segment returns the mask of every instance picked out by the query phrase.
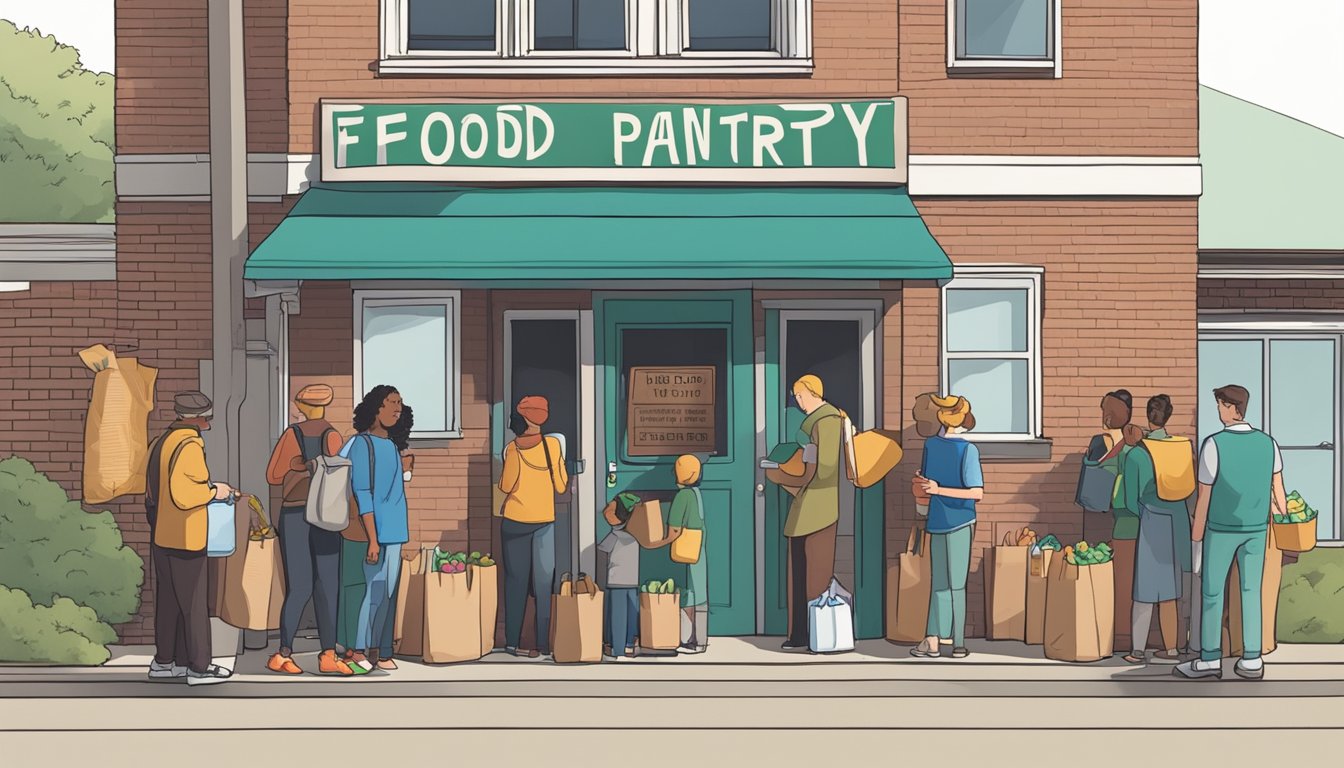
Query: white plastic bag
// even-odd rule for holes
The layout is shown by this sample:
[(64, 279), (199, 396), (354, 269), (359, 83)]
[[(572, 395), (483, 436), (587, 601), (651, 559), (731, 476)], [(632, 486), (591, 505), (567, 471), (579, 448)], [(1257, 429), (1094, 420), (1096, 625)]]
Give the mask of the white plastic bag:
[(853, 596), (833, 578), (826, 592), (810, 602), (808, 606), (809, 622), (809, 649), (815, 653), (831, 653), (854, 651), (853, 612), (852, 608)]

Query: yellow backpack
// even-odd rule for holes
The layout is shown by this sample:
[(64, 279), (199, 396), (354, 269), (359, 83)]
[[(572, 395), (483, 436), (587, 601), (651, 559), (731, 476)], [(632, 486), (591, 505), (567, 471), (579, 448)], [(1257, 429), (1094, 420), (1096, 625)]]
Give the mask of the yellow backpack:
[(1192, 442), (1187, 438), (1174, 436), (1170, 436), (1165, 439), (1146, 438), (1141, 441), (1153, 461), (1158, 496), (1162, 501), (1175, 502), (1184, 501), (1194, 494), (1196, 489), (1196, 480)]

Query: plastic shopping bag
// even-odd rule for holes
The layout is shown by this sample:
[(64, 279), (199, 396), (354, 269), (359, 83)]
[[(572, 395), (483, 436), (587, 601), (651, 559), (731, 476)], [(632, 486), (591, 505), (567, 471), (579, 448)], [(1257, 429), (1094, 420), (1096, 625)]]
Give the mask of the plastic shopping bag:
[(809, 619), (809, 648), (813, 653), (834, 653), (854, 650), (853, 612), (852, 605), (853, 597), (837, 580), (832, 579), (827, 591), (809, 603), (808, 607)]

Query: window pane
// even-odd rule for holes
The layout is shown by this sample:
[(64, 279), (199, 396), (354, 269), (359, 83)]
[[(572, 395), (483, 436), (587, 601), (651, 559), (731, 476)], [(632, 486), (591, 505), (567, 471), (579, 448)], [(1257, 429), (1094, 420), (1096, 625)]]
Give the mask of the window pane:
[(1050, 26), (1051, 0), (957, 0), (957, 19), (958, 57), (1050, 59)]
[(450, 373), (447, 352), (448, 327), (447, 308), (441, 304), (419, 306), (368, 306), (364, 308), (362, 349), (363, 353), (362, 383), (366, 391), (380, 384), (393, 385), (402, 395), (405, 403), (414, 409), (414, 432), (445, 432), (451, 424), (447, 410), (447, 384)]
[(1335, 482), (1336, 452), (1327, 450), (1304, 450), (1282, 449), (1284, 466), (1283, 477), (1286, 492), (1298, 491), (1304, 500), (1318, 512), (1317, 535), (1319, 539), (1333, 540), (1339, 538), (1335, 525)]
[(1277, 340), (1270, 341), (1270, 422), (1267, 426), (1280, 446), (1312, 447), (1334, 440), (1336, 423), (1335, 404), (1339, 371), (1334, 342), (1330, 340)]
[(1029, 434), (1030, 428), (1029, 366), (1026, 360), (951, 360), (949, 364), (949, 393), (969, 398), (976, 421), (975, 433), (1000, 433)]
[(408, 46), (409, 50), (436, 51), (493, 51), (496, 47), (496, 20), (497, 0), (408, 0)]
[(1027, 352), (1029, 293), (1024, 289), (949, 289), (946, 293), (946, 310), (948, 318), (947, 350), (951, 352)]
[(1215, 340), (1205, 339), (1198, 342), (1198, 424), (1200, 441), (1223, 428), (1212, 392), (1216, 388), (1234, 383), (1246, 388), (1251, 393), (1246, 416), (1247, 421), (1257, 427), (1263, 427), (1263, 342), (1256, 340)]
[(622, 50), (626, 48), (626, 25), (625, 12), (626, 0), (535, 0), (535, 50)]
[(687, 51), (772, 51), (771, 36), (771, 0), (686, 0), (689, 4), (689, 17), (690, 37)]

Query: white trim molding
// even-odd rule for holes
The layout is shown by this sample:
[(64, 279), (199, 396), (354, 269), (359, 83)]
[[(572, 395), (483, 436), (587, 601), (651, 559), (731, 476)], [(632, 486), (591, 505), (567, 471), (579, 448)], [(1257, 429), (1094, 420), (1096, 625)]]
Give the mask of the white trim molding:
[[(117, 194), (120, 201), (135, 202), (167, 201), (184, 202), (209, 200), (210, 156), (205, 153), (178, 153), (174, 154), (119, 154), (115, 157)], [(302, 193), (316, 179), (319, 168), (315, 154), (249, 153), (248, 158), (248, 193), (250, 202), (277, 202), (282, 196)]]
[(21, 283), (47, 281), (111, 281), (116, 279), (116, 241), (114, 224), (2, 224), (0, 228), (0, 281)]
[(1072, 197), (1077, 196), (1106, 197), (1193, 197), (1202, 194), (1202, 173), (1199, 157), (1171, 157), (971, 155), (910, 155), (909, 192), (914, 196)]

